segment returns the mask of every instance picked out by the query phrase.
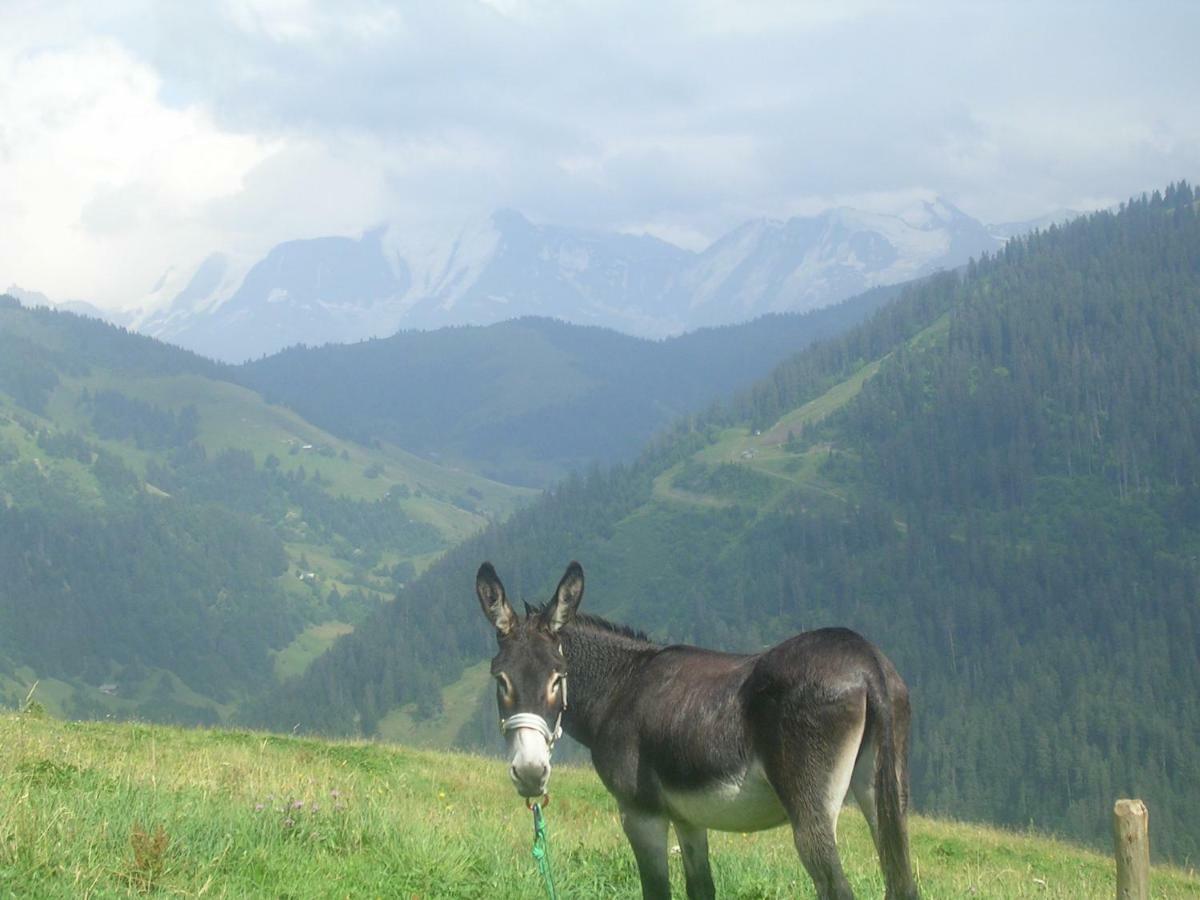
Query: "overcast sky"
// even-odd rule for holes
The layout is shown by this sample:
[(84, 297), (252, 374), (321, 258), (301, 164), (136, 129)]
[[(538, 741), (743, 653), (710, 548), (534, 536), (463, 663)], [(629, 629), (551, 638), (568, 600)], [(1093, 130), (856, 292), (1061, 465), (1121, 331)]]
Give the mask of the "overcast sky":
[(251, 257), (288, 238), (355, 233), (385, 220), (457, 222), (507, 205), (538, 221), (654, 234), (695, 249), (749, 218), (812, 213), (837, 204), (890, 212), (914, 198), (941, 194), (984, 222), (1031, 218), (1061, 207), (1092, 209), (1200, 172), (1200, 2), (972, 2), (869, 3), (474, 0), (407, 3), (259, 0), (54, 3), (0, 0), (0, 282), (115, 307), (136, 304), (169, 265), (189, 268), (215, 249)]

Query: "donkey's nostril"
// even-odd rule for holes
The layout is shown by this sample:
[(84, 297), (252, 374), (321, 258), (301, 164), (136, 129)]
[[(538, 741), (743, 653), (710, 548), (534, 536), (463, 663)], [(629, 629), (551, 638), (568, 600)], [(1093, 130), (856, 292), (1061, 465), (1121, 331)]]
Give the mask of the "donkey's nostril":
[(543, 793), (550, 774), (550, 764), (546, 761), (528, 759), (511, 764), (509, 769), (510, 777), (518, 792), (523, 796), (529, 797), (538, 796)]

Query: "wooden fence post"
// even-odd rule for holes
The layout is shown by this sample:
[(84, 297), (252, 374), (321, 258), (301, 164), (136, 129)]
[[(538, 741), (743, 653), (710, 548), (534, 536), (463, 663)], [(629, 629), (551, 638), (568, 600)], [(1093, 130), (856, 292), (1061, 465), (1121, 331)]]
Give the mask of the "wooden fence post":
[(1115, 803), (1113, 815), (1113, 827), (1117, 881), (1116, 900), (1150, 900), (1149, 881), (1150, 872), (1148, 826), (1148, 810), (1141, 799), (1120, 799)]

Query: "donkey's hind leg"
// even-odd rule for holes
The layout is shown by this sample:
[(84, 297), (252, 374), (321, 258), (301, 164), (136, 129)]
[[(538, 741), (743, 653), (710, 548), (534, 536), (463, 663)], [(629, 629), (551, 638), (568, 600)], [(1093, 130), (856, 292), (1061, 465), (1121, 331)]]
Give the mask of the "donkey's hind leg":
[(836, 844), (836, 827), (841, 808), (849, 788), (865, 725), (865, 694), (853, 694), (815, 704), (809, 698), (793, 712), (782, 716), (776, 735), (777, 745), (766, 771), (789, 816), (798, 853), (815, 886), (819, 900), (853, 900), (853, 894), (842, 868)]
[(853, 769), (851, 779), (851, 789), (868, 825), (877, 853), (881, 854), (879, 839), (879, 828), (875, 786), (875, 767), (876, 753), (872, 737), (869, 733), (864, 735), (859, 754)]

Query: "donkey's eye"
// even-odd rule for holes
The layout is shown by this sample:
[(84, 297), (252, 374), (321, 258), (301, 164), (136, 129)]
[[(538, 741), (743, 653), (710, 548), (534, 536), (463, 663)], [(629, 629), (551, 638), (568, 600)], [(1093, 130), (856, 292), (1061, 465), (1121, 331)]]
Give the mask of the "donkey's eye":
[(494, 676), (498, 686), (499, 691), (506, 696), (511, 694), (512, 688), (511, 683), (506, 675), (502, 673), (500, 673)]
[(559, 675), (553, 679), (551, 686), (552, 692), (556, 694), (560, 693), (564, 684), (565, 676)]

